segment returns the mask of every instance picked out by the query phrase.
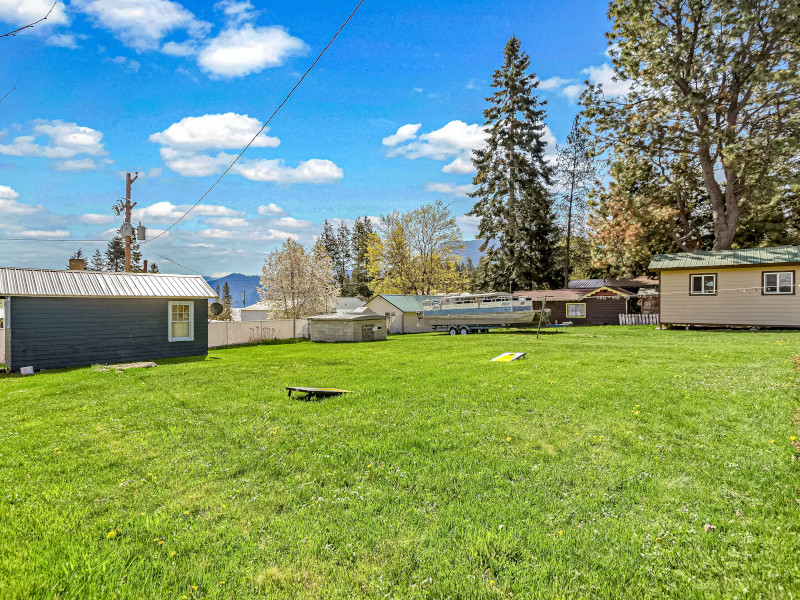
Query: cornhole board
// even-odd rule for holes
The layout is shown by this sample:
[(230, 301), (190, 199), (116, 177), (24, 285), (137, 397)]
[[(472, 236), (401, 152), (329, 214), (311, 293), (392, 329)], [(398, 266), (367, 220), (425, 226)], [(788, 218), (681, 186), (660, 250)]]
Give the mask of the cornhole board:
[(288, 396), (291, 397), (293, 391), (304, 393), (306, 394), (305, 398), (312, 397), (326, 397), (340, 395), (349, 392), (347, 390), (332, 388), (302, 387), (300, 386), (287, 386), (285, 390), (288, 390)]
[(524, 352), (518, 352), (516, 353), (512, 352), (508, 352), (497, 356), (490, 361), (493, 362), (509, 362), (525, 357), (526, 353)]

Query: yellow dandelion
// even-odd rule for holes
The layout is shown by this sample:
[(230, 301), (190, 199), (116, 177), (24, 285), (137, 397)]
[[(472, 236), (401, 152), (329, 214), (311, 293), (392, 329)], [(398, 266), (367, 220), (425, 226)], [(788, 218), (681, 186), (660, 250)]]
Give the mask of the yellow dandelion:
[(116, 530), (113, 530), (108, 532), (107, 536), (109, 539), (115, 537), (116, 533)]
[(790, 436), (790, 438), (788, 438), (792, 441), (795, 441), (796, 440), (796, 436)]
[(175, 557), (177, 553), (175, 552), (177, 551), (174, 551), (170, 553), (170, 557)]
[(774, 444), (775, 442), (774, 438), (772, 441), (771, 439), (771, 443)]
[(511, 437), (508, 437), (507, 436), (506, 441), (509, 442), (511, 441)]
[(182, 513), (185, 515), (187, 515), (191, 512), (187, 510)]
[(163, 540), (159, 541), (158, 540), (158, 545), (161, 546), (165, 543), (164, 542)]

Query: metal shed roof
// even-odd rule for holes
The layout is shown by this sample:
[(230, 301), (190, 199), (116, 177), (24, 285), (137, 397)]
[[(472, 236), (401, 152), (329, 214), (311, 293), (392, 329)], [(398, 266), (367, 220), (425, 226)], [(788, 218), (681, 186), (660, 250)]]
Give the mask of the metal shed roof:
[(423, 310), (423, 302), (427, 299), (440, 299), (442, 296), (428, 295), (413, 295), (391, 294), (380, 294), (375, 297), (381, 297), (393, 305), (402, 312), (417, 312)]
[(656, 271), (674, 269), (680, 269), (766, 265), (773, 264), (800, 263), (800, 246), (782, 246), (780, 247), (750, 248), (745, 249), (710, 251), (700, 251), (684, 253), (666, 254), (655, 255), (649, 266), (649, 270)]
[(202, 277), (170, 274), (123, 273), (68, 270), (47, 270), (0, 267), (0, 296), (82, 297), (147, 298), (215, 298), (216, 294)]

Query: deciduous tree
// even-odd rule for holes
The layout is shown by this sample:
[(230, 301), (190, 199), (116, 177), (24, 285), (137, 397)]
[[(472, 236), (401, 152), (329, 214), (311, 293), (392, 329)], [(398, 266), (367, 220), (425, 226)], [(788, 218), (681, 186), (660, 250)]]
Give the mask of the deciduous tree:
[[(596, 133), (597, 153), (606, 153), (610, 161), (636, 165), (642, 162), (658, 165), (660, 192), (651, 198), (652, 209), (670, 222), (669, 236), (681, 251), (703, 247), (706, 238), (714, 249), (728, 249), (746, 239), (748, 244), (769, 243), (766, 232), (744, 231), (743, 224), (767, 226), (771, 223), (760, 215), (787, 201), (798, 181), (800, 137), (800, 3), (780, 0), (673, 0), (613, 0), (608, 13), (614, 24), (609, 36), (615, 77), (630, 84), (630, 92), (622, 96), (606, 97), (601, 86), (590, 86), (582, 100)], [(697, 190), (702, 190), (706, 205), (696, 203)], [(710, 223), (709, 232), (695, 228), (694, 224)], [(786, 207), (796, 214), (796, 202)]]
[(259, 294), (261, 301), (268, 303), (271, 318), (299, 318), (331, 312), (336, 305), (340, 293), (334, 282), (334, 269), (330, 258), (320, 245), (315, 246), (315, 251), (309, 251), (293, 240), (287, 239), (279, 249), (270, 253), (264, 263), (260, 279)]

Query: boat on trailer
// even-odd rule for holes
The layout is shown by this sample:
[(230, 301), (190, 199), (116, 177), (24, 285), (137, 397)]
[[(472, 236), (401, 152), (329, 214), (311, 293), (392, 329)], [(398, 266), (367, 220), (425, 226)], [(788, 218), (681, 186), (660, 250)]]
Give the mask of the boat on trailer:
[(449, 295), (423, 301), (423, 310), (418, 312), (418, 327), (433, 327), (436, 331), (449, 330), (452, 335), (457, 333), (464, 334), (474, 331), (486, 331), (490, 328), (519, 325), (532, 324), (538, 311), (534, 310), (532, 300), (526, 297), (515, 297), (510, 293), (497, 292), (493, 293)]

